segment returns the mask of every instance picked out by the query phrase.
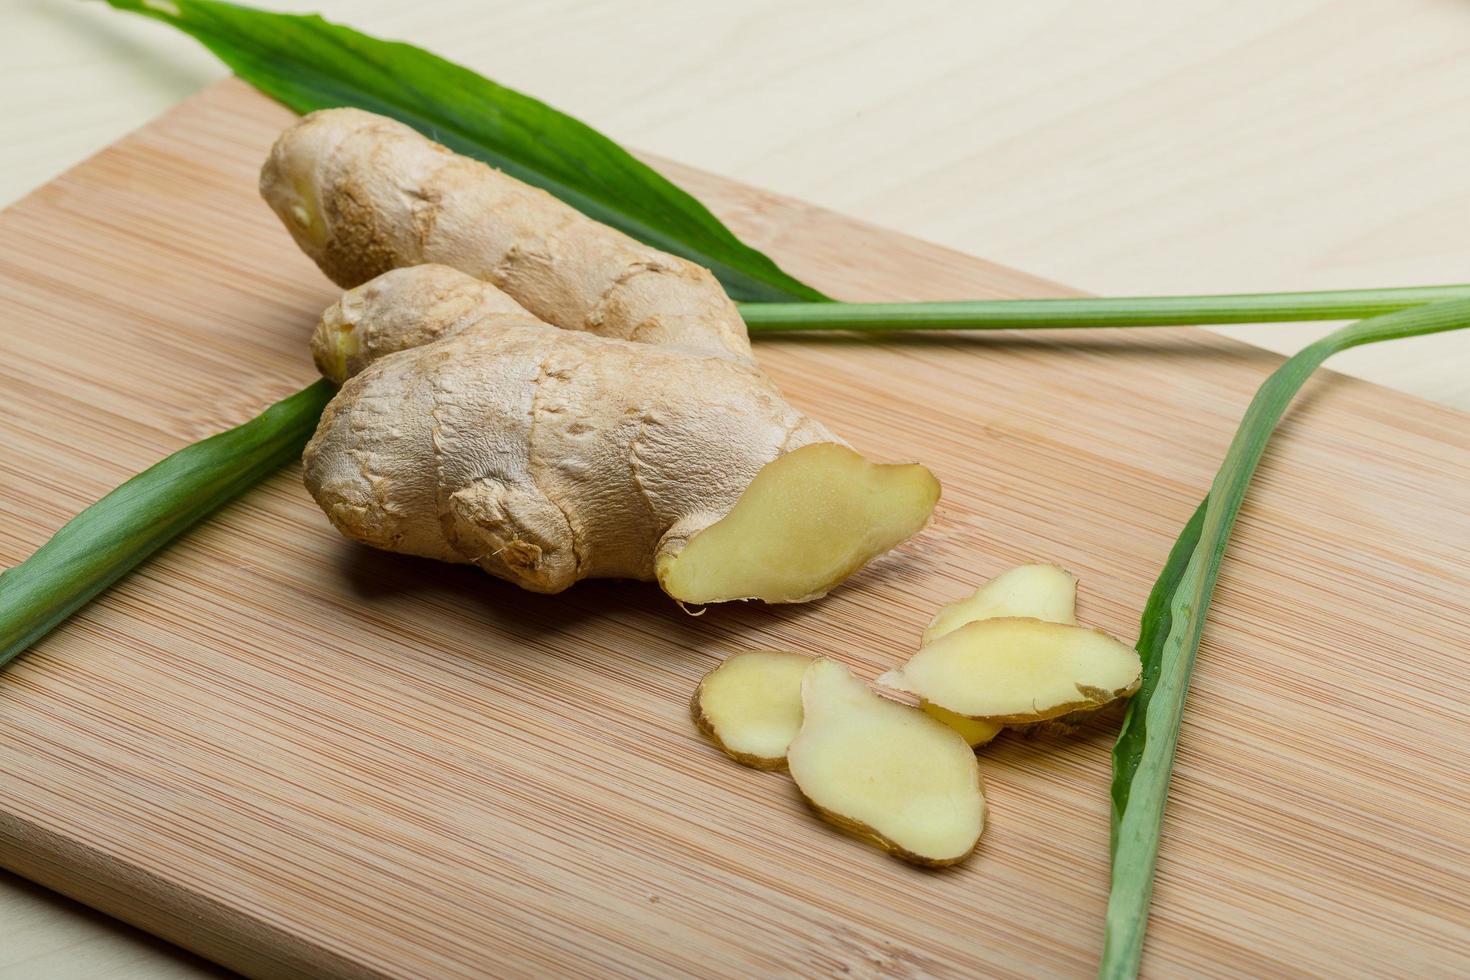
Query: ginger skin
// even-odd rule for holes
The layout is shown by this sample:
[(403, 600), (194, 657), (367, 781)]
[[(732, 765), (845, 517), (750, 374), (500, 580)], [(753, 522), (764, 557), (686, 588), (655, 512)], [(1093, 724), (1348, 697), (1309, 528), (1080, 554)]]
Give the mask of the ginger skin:
[(394, 120), (353, 108), (314, 111), (284, 132), (274, 146), (260, 176), (260, 192), (307, 255), (340, 287), (356, 287), (391, 269), (437, 262), (491, 283), (538, 318), (563, 328), (656, 345), (675, 345), (714, 355), (753, 363), (745, 325), (713, 274), (698, 265), (642, 244), (582, 214), (543, 191), (520, 182), (480, 162), (455, 153)]

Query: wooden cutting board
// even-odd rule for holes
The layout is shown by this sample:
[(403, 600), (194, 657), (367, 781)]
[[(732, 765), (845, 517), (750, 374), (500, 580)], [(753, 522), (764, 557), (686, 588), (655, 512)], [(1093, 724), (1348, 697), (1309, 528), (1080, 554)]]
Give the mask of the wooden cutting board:
[[(695, 681), (724, 655), (752, 644), (828, 653), (870, 677), (909, 653), (933, 608), (1016, 561), (1057, 560), (1082, 576), (1081, 619), (1131, 639), (1143, 600), (1173, 538), (1205, 490), (1249, 396), (1278, 358), (1204, 332), (1169, 330), (855, 340), (837, 336), (761, 341), (758, 355), (791, 396), (873, 456), (929, 463), (946, 488), (932, 528), (821, 602), (798, 607), (724, 606), (693, 619), (648, 585), (586, 582), (558, 599), (525, 594), (476, 572), (354, 547), (327, 527), (293, 467), (160, 555), (0, 674), (0, 864), (248, 974), (316, 976), (1089, 975), (1099, 953), (1107, 877), (1108, 753), (1116, 717), (1065, 739), (1004, 737), (980, 756), (992, 817), (979, 853), (959, 870), (916, 871), (824, 826), (802, 804), (786, 776), (736, 767), (697, 736), (686, 709)], [(1464, 975), (1470, 972), (1470, 427), (1466, 415), (1327, 373), (1312, 382), (1280, 433), (1244, 511), (1208, 629), (1180, 751), (1145, 967), (1151, 975)], [(289, 113), (233, 81), (209, 90), (0, 215), (0, 562), (19, 562), (76, 511), (161, 455), (254, 413), (313, 378), (305, 339), (334, 292), (255, 196), (256, 167)], [(666, 169), (794, 273), (847, 299), (1033, 296), (1065, 292), (1053, 284), (699, 173)]]

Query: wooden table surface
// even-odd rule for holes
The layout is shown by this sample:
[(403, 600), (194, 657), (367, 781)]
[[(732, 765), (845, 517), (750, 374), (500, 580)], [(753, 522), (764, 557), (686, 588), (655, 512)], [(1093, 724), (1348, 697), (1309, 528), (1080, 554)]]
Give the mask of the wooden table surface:
[[(1097, 292), (1111, 294), (1321, 288), (1462, 281), (1470, 264), (1470, 5), (1457, 0), (1193, 0), (1172, 5), (1041, 0), (1031, 3), (597, 2), (570, 0), (540, 5), (445, 0), (278, 3), (278, 8), (315, 9), (371, 32), (418, 42), (579, 115), (621, 141)], [(158, 25), (63, 0), (19, 0), (0, 39), (0, 204), (13, 200), (224, 73), (206, 53)], [(206, 965), (15, 879), (0, 880), (0, 917), (9, 924), (0, 953), (0, 977), (157, 977), (210, 975)], [(1339, 370), (1470, 409), (1470, 335), (1444, 335), (1356, 352), (1333, 362)], [(1237, 336), (1288, 351), (1325, 328), (1295, 325), (1235, 329)]]

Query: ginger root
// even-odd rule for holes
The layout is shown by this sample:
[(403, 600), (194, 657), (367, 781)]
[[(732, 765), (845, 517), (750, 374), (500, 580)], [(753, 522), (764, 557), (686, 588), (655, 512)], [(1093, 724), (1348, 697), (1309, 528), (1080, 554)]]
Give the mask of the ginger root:
[(676, 346), (748, 362), (753, 361), (745, 325), (713, 274), (698, 265), (642, 244), (587, 217), (543, 191), (427, 139), (405, 124), (360, 109), (336, 108), (311, 113), (286, 130), (276, 142), (260, 175), (260, 192), (301, 247), (335, 283), (345, 288), (358, 286), (391, 269), (424, 264), (444, 264), (491, 283), (537, 317), (562, 328), (652, 344)]
[(733, 655), (704, 677), (692, 698), (691, 709), (696, 726), (720, 749), (738, 762), (759, 769), (785, 768), (787, 749), (801, 729), (803, 718), (801, 695), (803, 677), (815, 659), (802, 654), (773, 651), (749, 651)]
[(334, 109), (311, 114), (281, 134), (261, 172), (261, 192), (300, 245), (336, 283), (353, 287), (324, 314), (311, 343), (321, 373), (342, 385), (305, 454), (306, 485), (333, 523), (348, 537), (390, 550), (476, 565), (535, 592), (557, 592), (589, 576), (657, 580), (668, 594), (687, 604), (750, 598), (780, 603), (812, 600), (925, 525), (938, 498), (938, 484), (923, 467), (870, 465), (818, 422), (791, 407), (753, 361), (744, 323), (710, 272), (590, 220), (547, 194), (427, 140), (405, 125), (360, 110)]
[(1138, 652), (1100, 631), (1032, 619), (1002, 618), (974, 621), (925, 646), (902, 667), (878, 678), (880, 684), (916, 695), (931, 704), (964, 717), (999, 724), (1026, 724), (1050, 720), (1076, 711), (1096, 708), (1137, 691), (1142, 674)]
[(874, 842), (900, 859), (935, 868), (956, 863), (973, 853), (983, 829), (986, 810), (976, 758), (960, 734), (916, 709), (879, 697), (840, 664), (821, 659), (808, 667), (802, 683), (803, 722), (799, 733), (786, 752), (790, 773), (804, 797), (827, 821)]
[[(766, 376), (746, 361), (562, 330), (540, 321), (488, 284), (441, 265), (397, 269), (347, 293), (325, 313), (313, 339), (314, 355), (330, 378), (346, 378), (304, 454), (306, 486), (339, 530), (356, 540), (392, 551), (472, 564), (535, 592), (557, 592), (586, 577), (656, 579), (675, 598), (689, 604), (746, 597), (786, 603), (814, 598), (925, 525), (939, 493), (937, 484), (922, 466), (873, 466), (839, 443), (823, 425), (790, 407)], [(789, 500), (779, 490), (799, 487), (803, 496)]]

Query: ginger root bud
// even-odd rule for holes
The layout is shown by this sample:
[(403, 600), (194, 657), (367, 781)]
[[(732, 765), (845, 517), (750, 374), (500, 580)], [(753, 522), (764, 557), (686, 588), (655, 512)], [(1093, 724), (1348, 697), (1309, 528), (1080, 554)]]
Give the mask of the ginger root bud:
[(274, 145), (260, 175), (260, 192), (302, 249), (338, 286), (356, 287), (394, 268), (441, 263), (493, 284), (535, 316), (563, 328), (651, 344), (681, 346), (701, 353), (751, 361), (745, 324), (713, 275), (698, 265), (643, 244), (589, 218), (541, 190), (521, 182), (481, 162), (452, 152), (399, 121), (357, 109), (339, 108), (313, 112), (285, 130)]

